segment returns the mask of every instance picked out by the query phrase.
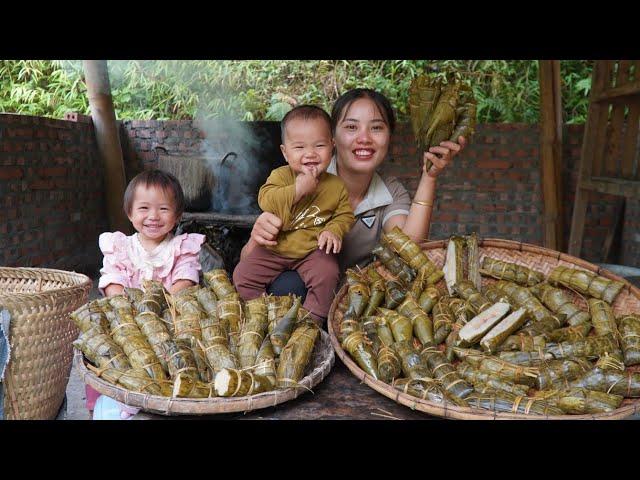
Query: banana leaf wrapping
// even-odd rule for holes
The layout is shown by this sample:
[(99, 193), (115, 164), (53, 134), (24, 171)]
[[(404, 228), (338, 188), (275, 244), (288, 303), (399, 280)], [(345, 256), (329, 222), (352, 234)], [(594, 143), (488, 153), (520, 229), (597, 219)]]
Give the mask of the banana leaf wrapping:
[(588, 390), (584, 388), (573, 388), (568, 390), (559, 392), (555, 403), (565, 414), (593, 414), (610, 412), (618, 408), (621, 404), (624, 398), (623, 396), (608, 393)]
[(432, 379), (417, 379), (399, 378), (394, 381), (392, 385), (395, 389), (403, 393), (408, 394), (421, 399), (438, 403), (442, 403), (446, 400), (449, 400), (442, 388), (437, 382)]
[(230, 294), (229, 296), (219, 299), (217, 306), (217, 315), (225, 331), (227, 332), (229, 341), (229, 348), (232, 353), (236, 354), (240, 333), (242, 326), (242, 309), (239, 294)]
[(158, 381), (153, 379), (142, 369), (133, 369), (121, 370), (114, 368), (108, 368), (95, 373), (100, 377), (113, 384), (121, 386), (131, 391), (161, 396), (171, 396), (171, 386), (170, 382), (164, 381)]
[(408, 103), (412, 129), (419, 148), (424, 151), (428, 151), (431, 146), (426, 136), (430, 120), (439, 98), (442, 85), (440, 78), (433, 78), (427, 75), (421, 75), (414, 78), (410, 84)]
[(202, 333), (200, 323), (201, 319), (206, 316), (206, 312), (202, 308), (194, 293), (200, 288), (196, 286), (184, 289), (177, 294), (173, 296), (173, 300), (174, 306), (178, 314), (174, 320), (174, 340), (183, 340), (187, 341), (196, 363), (200, 380), (207, 383), (211, 381), (213, 374), (208, 365), (205, 353), (202, 348)]
[(343, 317), (340, 328), (340, 338), (342, 347), (346, 349), (364, 372), (378, 380), (379, 375), (376, 355), (373, 350), (359, 322), (353, 318)]
[(611, 334), (617, 339), (618, 331), (614, 315), (610, 305), (602, 300), (593, 298), (589, 298), (588, 303), (591, 314), (592, 325), (597, 336), (601, 336)]
[(203, 382), (183, 373), (179, 373), (176, 378), (173, 385), (172, 396), (179, 398), (185, 397), (196, 398), (208, 398), (216, 396), (213, 390), (213, 386), (209, 383)]
[(475, 133), (476, 121), (477, 104), (471, 87), (465, 84), (461, 84), (459, 90), (459, 95), (458, 106), (456, 109), (456, 123), (453, 132), (449, 138), (450, 141), (457, 142), (461, 135), (467, 139)]
[(370, 294), (368, 286), (366, 284), (358, 282), (353, 284), (348, 287), (348, 292), (347, 296), (348, 300), (348, 306), (344, 314), (345, 317), (357, 319), (362, 315), (368, 303)]
[(283, 317), (277, 321), (277, 323), (269, 337), (274, 351), (275, 355), (279, 355), (287, 343), (289, 339), (297, 321), (297, 315), (302, 301), (300, 297), (296, 297), (293, 304)]
[(252, 395), (268, 391), (273, 390), (273, 386), (268, 378), (260, 375), (255, 374), (249, 371), (241, 370), (224, 369), (216, 374), (214, 385), (215, 391), (218, 396), (227, 397), (238, 397)]
[(496, 287), (508, 295), (513, 304), (519, 307), (524, 307), (527, 311), (534, 323), (535, 327), (543, 331), (550, 331), (562, 327), (567, 318), (563, 315), (554, 316), (528, 289), (511, 282), (501, 280), (496, 283)]
[(372, 252), (382, 263), (385, 267), (388, 270), (401, 281), (407, 285), (411, 283), (416, 276), (416, 272), (389, 248), (382, 244), (375, 247)]
[(161, 315), (163, 310), (167, 308), (167, 304), (165, 294), (165, 290), (161, 282), (152, 280), (143, 280), (142, 284), (144, 292), (141, 298), (135, 303), (135, 307), (139, 313), (147, 311), (152, 311), (157, 315)]
[(480, 408), (496, 412), (504, 412), (530, 415), (528, 414), (541, 415), (562, 415), (563, 411), (546, 400), (532, 397), (528, 397), (517, 395), (504, 391), (495, 391), (492, 393), (481, 394), (477, 393), (472, 394), (465, 399), (470, 407)]
[(391, 346), (400, 358), (402, 372), (404, 376), (410, 379), (427, 380), (432, 381), (432, 375), (430, 370), (422, 358), (414, 348), (411, 341), (404, 340), (406, 341), (396, 342)]
[(488, 356), (476, 350), (453, 347), (455, 354), (461, 359), (472, 365), (479, 370), (496, 376), (500, 379), (519, 384), (523, 384), (532, 387), (534, 386), (538, 375), (538, 368), (530, 367), (514, 364), (493, 356)]
[(422, 269), (417, 272), (417, 275), (409, 287), (407, 294), (411, 296), (416, 300), (419, 299), (421, 292), (428, 286), (427, 280), (428, 276), (426, 270)]
[(266, 335), (268, 326), (267, 309), (262, 296), (245, 302), (245, 321), (240, 336), (238, 346), (238, 357), (241, 368), (254, 367), (258, 352)]
[(145, 370), (153, 379), (166, 381), (167, 377), (157, 356), (134, 320), (134, 310), (130, 303), (124, 295), (118, 295), (109, 298), (109, 302), (113, 309), (114, 314), (111, 323), (111, 335), (115, 343), (122, 347), (133, 368), (140, 368)]
[(530, 287), (538, 284), (544, 280), (544, 275), (541, 273), (515, 263), (507, 262), (495, 259), (485, 256), (482, 261), (482, 268), (481, 273), (485, 275), (490, 276), (499, 280), (505, 280), (517, 283), (517, 284)]
[(384, 317), (392, 332), (396, 342), (411, 341), (413, 337), (413, 325), (410, 319), (403, 315), (402, 315), (395, 311), (379, 307), (377, 310), (380, 316)]
[(228, 296), (228, 295), (238, 293), (230, 281), (226, 272), (224, 269), (215, 269), (203, 273), (203, 277), (206, 282), (213, 291), (218, 299), (221, 299)]
[(266, 306), (267, 304), (268, 320), (269, 323), (268, 330), (269, 335), (272, 332), (278, 320), (282, 318), (286, 314), (293, 304), (293, 299), (292, 295), (279, 296), (269, 295), (264, 298)]
[(451, 327), (452, 329), (445, 341), (446, 347), (446, 356), (449, 362), (453, 362), (455, 359), (455, 355), (452, 349), (453, 346), (457, 346), (460, 342), (459, 336), (459, 332), (464, 325), (475, 315), (473, 310), (465, 300), (458, 298), (450, 298), (448, 303), (455, 321)]
[(420, 269), (425, 269), (428, 276), (439, 270), (428, 257), (420, 247), (404, 233), (401, 229), (396, 226), (390, 232), (381, 234), (383, 239), (390, 244), (393, 249), (410, 267), (416, 271)]
[(72, 344), (81, 351), (89, 361), (101, 369), (109, 367), (118, 370), (125, 371), (132, 368), (130, 363), (124, 351), (111, 337), (96, 326), (82, 333)]
[(377, 358), (378, 370), (381, 380), (387, 383), (391, 383), (395, 379), (402, 373), (401, 361), (398, 355), (392, 347), (382, 346), (377, 350)]
[[(410, 319), (413, 326), (413, 332), (423, 345), (429, 345), (434, 343), (434, 326), (430, 318), (423, 312), (415, 301), (413, 297), (407, 296), (403, 302), (398, 306), (397, 311), (400, 314)], [(445, 334), (441, 341), (447, 336)]]
[(395, 342), (392, 331), (386, 318), (378, 316), (374, 318), (376, 318), (377, 333), (378, 337), (383, 345), (387, 346), (391, 346)]
[(475, 287), (472, 282), (466, 280), (462, 280), (455, 285), (454, 288), (455, 292), (462, 298), (467, 301), (469, 305), (474, 311), (477, 314), (491, 307), (492, 303), (487, 300)]
[(175, 380), (181, 375), (191, 377), (195, 381), (200, 379), (197, 364), (190, 346), (190, 341), (187, 339), (177, 339), (168, 345), (168, 354), (167, 363), (170, 377)]
[(277, 376), (276, 383), (278, 388), (287, 388), (297, 386), (299, 380), (303, 378), (305, 370), (311, 358), (315, 343), (319, 335), (319, 328), (315, 323), (308, 321), (304, 321), (296, 327), (287, 344), (281, 353), (277, 371)]
[(432, 312), (434, 336), (432, 343), (439, 344), (444, 341), (452, 330), (454, 322), (454, 316), (450, 306), (450, 302), (451, 298), (447, 296), (442, 296), (433, 308)]
[(573, 380), (591, 369), (592, 367), (591, 363), (584, 359), (578, 358), (572, 358), (570, 359), (551, 360), (543, 362), (538, 365), (539, 372), (536, 382), (536, 387), (538, 390), (561, 389), (569, 388), (569, 382)]
[(514, 304), (506, 293), (501, 290), (497, 288), (495, 283), (485, 287), (482, 292), (486, 299), (492, 303), (503, 302), (509, 303), (513, 309)]
[(478, 291), (480, 291), (482, 287), (482, 278), (480, 273), (479, 252), (478, 240), (475, 232), (470, 233), (472, 234), (466, 236), (467, 269), (467, 277), (469, 281), (471, 281)]
[(435, 347), (425, 347), (419, 354), (424, 363), (428, 366), (432, 373), (434, 378), (439, 382), (446, 392), (455, 397), (460, 399), (464, 399), (473, 392), (473, 387), (459, 376), (455, 368), (447, 359), (445, 355)]
[(640, 372), (624, 371), (605, 369), (595, 367), (582, 375), (571, 382), (570, 387), (581, 387), (590, 390), (604, 392), (622, 396), (626, 398), (640, 398)]
[(545, 348), (545, 352), (552, 354), (554, 358), (558, 359), (562, 358), (583, 357), (595, 359), (607, 353), (613, 355), (620, 355), (621, 353), (617, 342), (612, 335), (606, 335), (602, 336), (590, 336), (582, 340), (578, 340), (571, 342), (547, 343)]
[(575, 305), (567, 294), (562, 290), (545, 283), (542, 283), (529, 289), (549, 310), (551, 310), (553, 313), (566, 316), (566, 322), (571, 326), (576, 326), (582, 324), (591, 322), (591, 317), (588, 312), (584, 312)]
[(127, 298), (131, 304), (136, 305), (134, 304), (141, 300), (144, 295), (144, 293), (141, 289), (137, 288), (129, 287), (125, 287), (124, 290), (124, 294)]
[(562, 285), (576, 291), (584, 295), (588, 295), (605, 301), (611, 304), (624, 286), (624, 282), (614, 281), (587, 271), (561, 266), (557, 266), (549, 275), (548, 280), (553, 286)]
[(253, 370), (255, 374), (266, 378), (270, 381), (272, 388), (275, 388), (276, 382), (276, 376), (275, 355), (272, 344), (269, 338), (265, 337), (258, 353), (256, 360), (256, 365)]
[(198, 290), (195, 294), (195, 296), (203, 310), (205, 311), (208, 316), (212, 317), (217, 319), (217, 298), (214, 293), (211, 289), (207, 287), (203, 287)]
[(96, 326), (100, 332), (106, 333), (109, 332), (110, 325), (101, 305), (98, 302), (94, 301), (83, 305), (70, 314), (70, 317), (82, 333), (85, 332)]
[(393, 280), (388, 280), (385, 285), (385, 301), (384, 306), (388, 309), (394, 309), (398, 307), (406, 297), (406, 291), (401, 283), (397, 281)]
[(449, 140), (454, 130), (457, 116), (457, 110), (460, 85), (457, 81), (445, 84), (441, 88), (440, 95), (432, 114), (425, 135), (424, 143), (433, 146), (437, 146), (443, 141)]
[(163, 311), (161, 318), (162, 318), (166, 326), (172, 337), (174, 336), (175, 332), (175, 316), (176, 318), (175, 312), (171, 308), (167, 308), (167, 309)]
[(370, 294), (368, 302), (362, 314), (364, 317), (368, 317), (374, 315), (375, 311), (378, 306), (382, 305), (385, 299), (386, 289), (385, 282), (383, 278), (376, 280), (369, 285)]
[(499, 358), (510, 363), (520, 365), (538, 365), (540, 362), (553, 359), (551, 354), (540, 351), (505, 351), (498, 354)]
[(172, 342), (171, 336), (163, 320), (155, 313), (149, 310), (137, 314), (134, 319), (135, 322), (138, 326), (156, 355), (165, 373), (169, 373), (167, 361), (169, 348), (168, 344)]
[(368, 283), (367, 277), (362, 270), (358, 270), (350, 268), (345, 271), (345, 278), (347, 285), (352, 286), (350, 285), (361, 284), (363, 283), (366, 284)]
[(640, 364), (640, 315), (634, 314), (622, 315), (618, 320), (618, 329), (620, 336), (620, 342), (623, 352), (625, 365), (630, 366)]
[(430, 313), (433, 308), (436, 304), (441, 295), (440, 291), (437, 287), (433, 286), (428, 286), (420, 295), (418, 299), (418, 304), (422, 310), (426, 313)]
[(541, 335), (537, 336), (532, 336), (518, 333), (520, 334), (510, 336), (496, 349), (498, 352), (511, 351), (522, 351), (526, 352), (537, 351), (543, 351), (547, 342), (545, 337)]
[(474, 344), (481, 340), (484, 336), (506, 316), (511, 306), (507, 303), (499, 302), (480, 312), (459, 330), (460, 346), (469, 346)]
[(480, 342), (481, 347), (486, 351), (490, 353), (495, 353), (503, 342), (514, 332), (518, 330), (525, 322), (527, 313), (525, 308), (520, 308), (510, 314), (502, 320), (485, 335)]
[(377, 356), (380, 348), (385, 345), (381, 341), (378, 335), (378, 320), (377, 322), (378, 317), (374, 316), (362, 318), (360, 323), (363, 331), (371, 347), (373, 354)]
[(589, 322), (581, 323), (574, 326), (566, 327), (549, 332), (545, 335), (549, 340), (555, 342), (572, 341), (586, 338), (593, 327), (590, 321)]
[(459, 376), (472, 384), (477, 392), (476, 385), (485, 385), (495, 390), (503, 390), (517, 395), (526, 396), (529, 389), (529, 387), (525, 385), (521, 385), (492, 377), (489, 373), (482, 372), (465, 362), (461, 362), (456, 366)]
[(239, 368), (238, 360), (233, 353), (229, 350), (227, 336), (219, 320), (209, 316), (200, 318), (203, 340), (198, 342), (199, 347), (203, 351), (213, 375), (224, 368)]

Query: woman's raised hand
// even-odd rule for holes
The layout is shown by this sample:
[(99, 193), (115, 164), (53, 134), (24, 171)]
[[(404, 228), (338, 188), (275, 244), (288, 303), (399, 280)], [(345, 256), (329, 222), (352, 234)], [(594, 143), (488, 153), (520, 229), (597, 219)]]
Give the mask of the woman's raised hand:
[(251, 234), (251, 238), (260, 245), (265, 246), (273, 246), (277, 245), (276, 239), (279, 232), (282, 227), (282, 220), (274, 214), (269, 212), (263, 212), (255, 221)]
[(428, 152), (424, 152), (423, 159), (423, 173), (425, 170), (426, 160), (431, 161), (432, 165), (428, 172), (424, 172), (430, 177), (435, 178), (442, 172), (455, 156), (463, 150), (467, 142), (464, 137), (460, 136), (458, 139), (459, 143), (448, 141), (441, 142), (439, 146), (431, 147)]

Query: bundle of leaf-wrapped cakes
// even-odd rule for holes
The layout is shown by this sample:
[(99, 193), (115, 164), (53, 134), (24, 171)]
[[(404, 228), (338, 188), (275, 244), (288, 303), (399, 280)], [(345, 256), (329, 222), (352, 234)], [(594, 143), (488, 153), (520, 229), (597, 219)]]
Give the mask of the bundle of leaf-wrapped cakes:
[(634, 366), (640, 364), (640, 316), (637, 312), (615, 316), (611, 306), (624, 284), (572, 266), (557, 266), (547, 275), (515, 263), (480, 255), (476, 236), (454, 236), (449, 239), (443, 269), (438, 268), (421, 249), (397, 228), (385, 235), (373, 252), (377, 260), (366, 268), (347, 272), (348, 289), (338, 305), (335, 326), (338, 341), (362, 370), (374, 379), (385, 382), (401, 392), (435, 403), (449, 402), (459, 406), (528, 415), (598, 414), (618, 409), (625, 398), (640, 398), (640, 374)]
[(158, 281), (144, 281), (142, 289), (126, 288), (124, 294), (95, 300), (86, 304), (70, 315), (81, 332), (74, 344), (90, 363), (87, 367), (104, 380), (131, 391), (169, 397), (207, 398), (212, 397), (238, 397), (297, 386), (310, 362), (320, 331), (301, 304), (301, 299), (294, 296), (266, 296), (243, 302), (223, 269), (204, 272), (206, 287), (195, 286), (170, 295)]

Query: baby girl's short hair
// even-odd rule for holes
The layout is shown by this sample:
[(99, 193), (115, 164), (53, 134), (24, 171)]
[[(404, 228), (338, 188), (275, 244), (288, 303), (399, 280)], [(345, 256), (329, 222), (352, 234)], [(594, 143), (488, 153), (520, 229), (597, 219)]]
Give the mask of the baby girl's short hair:
[(331, 119), (328, 113), (321, 108), (313, 105), (299, 105), (287, 112), (281, 121), (281, 140), (284, 145), (286, 125), (291, 121), (295, 119), (309, 120), (316, 119), (320, 119), (325, 121), (330, 132), (331, 132)]
[(125, 192), (123, 204), (125, 213), (130, 216), (132, 208), (135, 192), (138, 186), (143, 185), (148, 188), (153, 187), (160, 188), (165, 192), (169, 192), (172, 194), (176, 211), (176, 215), (179, 216), (184, 212), (185, 206), (184, 194), (180, 184), (176, 177), (169, 173), (159, 169), (151, 169), (144, 171), (133, 178), (128, 185)]

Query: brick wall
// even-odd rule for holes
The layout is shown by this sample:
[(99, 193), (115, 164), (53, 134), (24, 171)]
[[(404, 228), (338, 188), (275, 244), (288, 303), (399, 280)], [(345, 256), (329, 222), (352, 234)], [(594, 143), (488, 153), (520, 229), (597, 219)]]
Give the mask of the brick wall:
[(0, 265), (46, 267), (89, 272), (95, 270), (101, 260), (97, 242), (98, 234), (107, 229), (106, 210), (104, 199), (103, 175), (97, 153), (92, 124), (80, 123), (20, 115), (0, 114)]
[[(91, 268), (101, 263), (96, 237), (107, 228), (103, 180), (91, 125), (17, 115), (0, 115), (0, 265), (56, 266), (67, 269)], [(543, 234), (539, 152), (539, 126), (530, 124), (481, 124), (473, 141), (440, 178), (430, 238), (441, 239), (455, 233), (468, 233), (475, 230), (483, 236), (504, 238), (542, 245)], [(168, 153), (187, 156), (203, 154), (203, 133), (190, 121), (121, 121), (121, 136), (128, 177), (155, 164), (157, 146), (163, 147)], [(392, 144), (390, 161), (385, 163), (383, 172), (398, 176), (413, 196), (416, 188), (421, 160), (409, 124), (399, 124)], [(591, 261), (600, 261), (605, 237), (612, 225), (616, 196), (595, 195), (587, 211), (582, 257)], [(565, 246), (568, 239), (583, 125), (569, 125), (564, 128), (563, 158)], [(640, 203), (627, 202), (620, 248), (613, 255), (612, 262), (640, 267)], [(249, 127), (262, 131), (268, 137), (267, 158), (279, 156), (279, 125), (275, 122), (254, 122)]]

